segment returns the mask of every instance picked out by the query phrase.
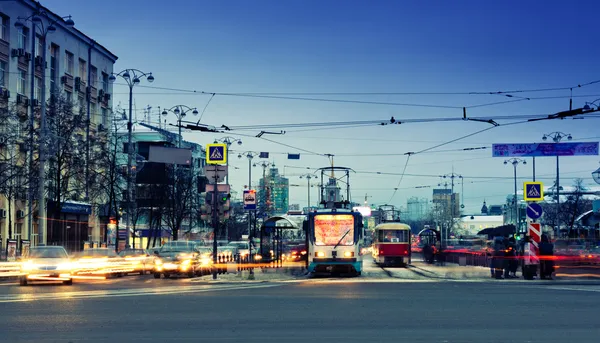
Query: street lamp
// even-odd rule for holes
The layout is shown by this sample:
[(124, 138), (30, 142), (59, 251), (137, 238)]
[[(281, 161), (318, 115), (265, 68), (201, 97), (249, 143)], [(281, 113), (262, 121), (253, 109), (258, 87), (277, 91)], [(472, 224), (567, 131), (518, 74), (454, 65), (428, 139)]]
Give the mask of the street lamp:
[[(447, 228), (446, 233), (446, 241), (449, 237), (450, 229), (455, 226), (454, 225), (455, 215), (455, 211), (456, 203), (455, 205), (454, 184), (454, 179), (456, 178), (461, 179), (462, 184), (463, 176), (453, 172), (448, 174), (442, 175), (440, 177), (445, 179), (450, 177), (451, 181), (451, 226)], [(443, 246), (443, 244), (440, 245)], [(442, 239), (443, 241), (443, 236)]]
[(512, 159), (505, 160), (504, 163), (506, 165), (511, 164), (513, 165), (514, 173), (514, 211), (515, 217), (513, 217), (515, 224), (518, 229), (518, 233), (519, 232), (521, 231), (520, 218), (518, 211), (517, 188), (517, 166), (520, 164), (526, 165), (526, 161), (518, 158), (510, 158)]
[(300, 179), (305, 178), (307, 179), (308, 193), (307, 207), (310, 212), (310, 186), (311, 188), (310, 181), (311, 179), (317, 177), (313, 174), (306, 173), (308, 174), (299, 175)]
[[(141, 82), (141, 78), (145, 78), (151, 84), (154, 80), (152, 73), (146, 73), (136, 69), (126, 69), (116, 74), (112, 72), (109, 78), (109, 82), (115, 82), (118, 76), (125, 80), (129, 88), (129, 115), (127, 125), (128, 132), (127, 159), (127, 211), (128, 214), (126, 222), (126, 246), (129, 245), (129, 233), (132, 198), (132, 187), (131, 183), (132, 173), (131, 171), (132, 167), (132, 156), (133, 152), (132, 141), (132, 130), (133, 92), (133, 87)], [(115, 248), (118, 252), (118, 231), (117, 234), (117, 240)]]
[(267, 205), (266, 188), (267, 181), (266, 180), (266, 168), (273, 165), (271, 163), (267, 161), (260, 161), (262, 162), (252, 164), (254, 168), (255, 167), (259, 166), (263, 168), (263, 173), (262, 180), (263, 178), (262, 193), (262, 197), (264, 197), (263, 201), (262, 202), (262, 215), (268, 215), (269, 210)]
[[(39, 32), (39, 38), (42, 44), (41, 59), (41, 92), (39, 102), (41, 103), (40, 114), (39, 154), (38, 207), (38, 242), (44, 244), (45, 219), (46, 217), (45, 186), (45, 160), (46, 160), (44, 143), (46, 138), (46, 101), (45, 97), (46, 85), (46, 74), (45, 70), (46, 58), (46, 39), (48, 34), (56, 31), (56, 24), (61, 20), (63, 21), (62, 25), (68, 28), (72, 28), (75, 24), (70, 15), (62, 17), (56, 18), (44, 10), (38, 8), (38, 10), (28, 17), (18, 17), (14, 25), (18, 29), (23, 29), (27, 21), (31, 22), (31, 52), (34, 53), (36, 46), (35, 37)], [(29, 171), (33, 171), (34, 119), (33, 105), (29, 105), (29, 139), (30, 143), (29, 160)], [(28, 222), (28, 236), (31, 241), (33, 229), (33, 212), (34, 192), (30, 188), (28, 196), (29, 207)], [(35, 96), (35, 73), (36, 59), (31, 57), (31, 67), (30, 98), (33, 100)], [(46, 24), (44, 22), (43, 18), (45, 18)]]
[[(248, 183), (248, 190), (252, 190), (252, 172), (251, 174), (252, 166), (252, 159), (259, 153), (251, 151), (247, 151), (238, 154), (238, 158), (247, 157), (248, 161), (248, 178), (249, 176)], [(255, 233), (252, 229), (251, 213), (249, 210), (248, 215), (248, 235), (249, 253), (250, 263), (254, 263), (252, 256), (252, 240)], [(251, 266), (249, 274), (249, 279), (252, 280), (254, 279), (254, 270)], [(254, 209), (254, 221), (256, 221), (256, 209)]]
[(600, 168), (598, 168), (598, 169), (593, 172), (592, 171), (592, 176), (594, 180), (597, 184), (600, 184)]
[[(557, 153), (556, 160), (556, 209), (557, 217), (556, 215), (557, 223), (557, 237), (559, 237), (560, 231), (560, 223), (559, 219), (560, 207), (560, 185), (559, 172), (560, 174), (559, 167), (559, 157)], [(566, 137), (568, 141), (572, 140), (571, 134), (567, 134), (562, 132), (551, 132), (551, 133), (543, 135), (542, 139), (545, 141), (550, 137), (554, 143), (560, 143), (561, 140)]]
[(181, 132), (182, 128), (181, 122), (184, 117), (190, 112), (195, 116), (199, 114), (197, 108), (192, 108), (185, 105), (176, 105), (168, 109), (164, 109), (161, 114), (164, 116), (167, 116), (169, 112), (170, 112), (176, 115), (177, 119), (179, 133), (178, 142), (178, 148), (181, 148), (182, 134)]
[[(238, 145), (242, 145), (242, 141), (243, 140), (232, 137), (227, 136), (219, 139), (215, 139), (213, 143), (224, 143), (227, 145), (227, 149), (226, 164), (228, 170), (229, 168), (229, 149), (232, 144), (237, 142)], [(226, 177), (226, 184), (229, 185), (229, 176), (227, 172)]]

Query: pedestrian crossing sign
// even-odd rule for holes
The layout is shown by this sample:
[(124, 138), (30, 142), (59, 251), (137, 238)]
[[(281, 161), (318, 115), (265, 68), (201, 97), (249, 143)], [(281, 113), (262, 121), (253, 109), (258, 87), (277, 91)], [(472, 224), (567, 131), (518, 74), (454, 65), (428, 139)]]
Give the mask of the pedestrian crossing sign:
[(206, 164), (227, 164), (227, 145), (223, 143), (216, 143), (214, 144), (206, 144)]
[(542, 182), (524, 182), (524, 200), (527, 201), (544, 201), (543, 184)]

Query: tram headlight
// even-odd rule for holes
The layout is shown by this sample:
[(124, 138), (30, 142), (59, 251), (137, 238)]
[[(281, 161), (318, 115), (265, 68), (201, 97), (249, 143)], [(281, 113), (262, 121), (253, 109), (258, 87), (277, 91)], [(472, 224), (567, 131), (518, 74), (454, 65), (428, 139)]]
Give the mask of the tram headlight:
[(316, 253), (316, 257), (325, 257), (325, 253), (321, 251), (317, 252)]
[(345, 251), (344, 253), (344, 257), (352, 257), (354, 256), (354, 252), (352, 251)]

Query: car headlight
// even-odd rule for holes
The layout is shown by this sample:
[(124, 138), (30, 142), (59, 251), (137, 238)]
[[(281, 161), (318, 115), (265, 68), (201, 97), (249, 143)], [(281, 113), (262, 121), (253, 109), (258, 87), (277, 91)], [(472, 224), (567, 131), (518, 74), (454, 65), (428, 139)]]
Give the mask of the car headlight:
[(189, 259), (185, 260), (184, 260), (180, 263), (183, 265), (187, 265), (191, 264), (191, 260)]
[(156, 265), (162, 265), (163, 263), (164, 262), (160, 259), (155, 259), (155, 261), (154, 261)]
[(73, 268), (73, 264), (69, 262), (70, 263), (64, 263), (60, 264), (57, 266), (57, 270), (72, 270)]
[(22, 270), (27, 271), (32, 270), (34, 267), (35, 266), (33, 262), (29, 261), (26, 262), (21, 265)]
[(254, 258), (256, 259), (254, 260), (261, 260), (262, 258), (262, 256), (257, 254)]
[(211, 261), (211, 259), (209, 258), (202, 258), (201, 261), (202, 265), (209, 265)]

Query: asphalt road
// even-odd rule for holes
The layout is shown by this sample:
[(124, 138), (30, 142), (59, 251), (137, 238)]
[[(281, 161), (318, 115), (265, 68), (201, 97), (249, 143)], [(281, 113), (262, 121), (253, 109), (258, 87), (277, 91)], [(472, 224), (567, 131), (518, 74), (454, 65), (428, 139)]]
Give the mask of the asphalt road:
[(369, 265), (369, 275), (361, 278), (300, 280), (295, 282), (243, 283), (215, 283), (133, 277), (90, 283), (77, 283), (73, 286), (51, 285), (22, 287), (6, 284), (0, 286), (0, 342), (9, 342), (250, 342), (486, 342), (597, 342), (600, 335), (598, 320), (600, 285), (543, 284), (500, 282), (494, 280), (474, 282), (447, 281), (422, 277), (409, 278), (413, 271), (396, 270), (393, 278)]

